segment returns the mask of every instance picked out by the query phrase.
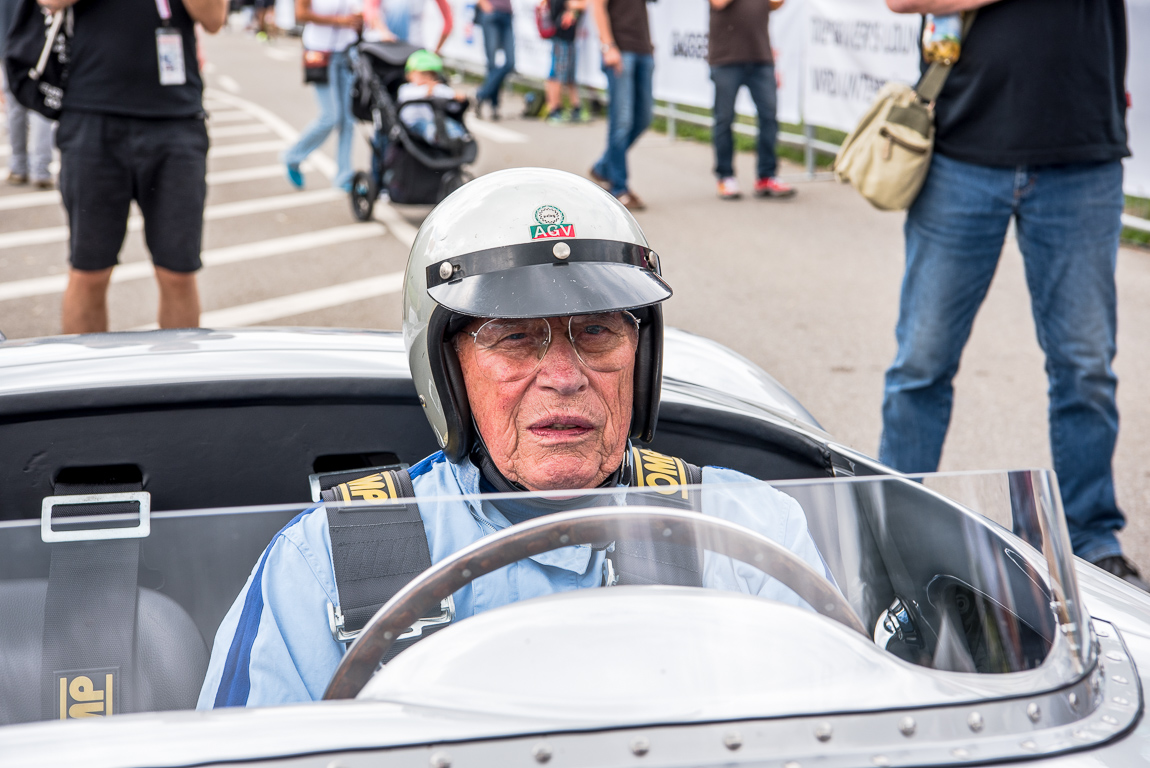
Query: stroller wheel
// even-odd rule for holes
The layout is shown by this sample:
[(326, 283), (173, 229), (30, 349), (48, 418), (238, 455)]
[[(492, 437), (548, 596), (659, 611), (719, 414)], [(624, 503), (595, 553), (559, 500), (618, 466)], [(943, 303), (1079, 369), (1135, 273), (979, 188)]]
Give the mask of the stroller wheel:
[(375, 201), (378, 195), (378, 190), (370, 174), (366, 172), (361, 171), (356, 173), (352, 180), (350, 196), (353, 214), (358, 221), (366, 222), (371, 220)]
[(440, 202), (453, 192), (458, 189), (467, 182), (472, 180), (473, 176), (468, 172), (461, 169), (453, 169), (445, 172), (441, 178), (439, 194), (437, 202)]

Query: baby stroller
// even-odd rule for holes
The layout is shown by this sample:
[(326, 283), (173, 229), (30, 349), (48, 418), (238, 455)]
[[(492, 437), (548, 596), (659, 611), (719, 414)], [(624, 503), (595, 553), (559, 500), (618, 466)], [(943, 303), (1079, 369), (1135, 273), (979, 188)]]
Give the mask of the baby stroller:
[(412, 131), (400, 120), (396, 94), (405, 80), (405, 62), (418, 47), (402, 42), (362, 42), (357, 45), (358, 57), (354, 57), (355, 78), (352, 94), (352, 111), (356, 119), (372, 123), (375, 131), (372, 141), (372, 170), (356, 172), (352, 182), (351, 197), (353, 214), (360, 221), (370, 220), (375, 202), (381, 190), (386, 190), (391, 201), (403, 204), (436, 204), (472, 177), (462, 166), (475, 161), (478, 147), (473, 137), (465, 131), (462, 137), (450, 138), (444, 122), (449, 118), (462, 124), (468, 103), (444, 99), (411, 100), (402, 105), (426, 104), (433, 110), (436, 141), (431, 142)]

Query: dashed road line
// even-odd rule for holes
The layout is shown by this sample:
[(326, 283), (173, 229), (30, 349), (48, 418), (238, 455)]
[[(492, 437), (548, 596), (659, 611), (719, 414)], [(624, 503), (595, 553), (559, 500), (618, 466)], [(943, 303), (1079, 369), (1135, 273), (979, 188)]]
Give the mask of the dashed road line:
[(229, 107), (218, 111), (209, 111), (209, 117), (208, 122), (209, 126), (219, 123), (229, 123), (250, 121), (253, 117), (246, 112), (241, 110), (237, 110)]
[(393, 236), (409, 249), (413, 245), (418, 229), (403, 218), (395, 208), (388, 204), (380, 203), (373, 207), (373, 218), (387, 226)]
[[(376, 223), (348, 225), (249, 243), (206, 250), (200, 254), (205, 267), (236, 263), (373, 238), (385, 234), (387, 230), (383, 225)], [(26, 298), (63, 292), (67, 282), (67, 275), (61, 274), (22, 280), (0, 283), (0, 301)], [(118, 283), (150, 277), (153, 273), (151, 261), (137, 261), (121, 264), (113, 270), (111, 282)]]
[[(402, 288), (404, 272), (394, 272), (378, 276), (218, 310), (201, 313), (200, 327), (211, 328), (241, 327), (279, 319), (399, 292)], [(155, 323), (132, 330), (152, 330), (158, 327)]]
[(233, 93), (239, 93), (241, 89), (240, 85), (235, 79), (228, 75), (221, 75), (218, 79), (220, 86), (227, 91)]
[(267, 141), (209, 147), (208, 158), (236, 157), (278, 151), (285, 148), (286, 144), (283, 140), (269, 140)]
[[(293, 143), (299, 139), (299, 132), (283, 119), (271, 111), (259, 105), (242, 98), (213, 89), (208, 89), (211, 98), (237, 109), (245, 111), (268, 126), (286, 143)], [(330, 179), (334, 178), (336, 174), (336, 163), (330, 158), (319, 152), (314, 152), (308, 159), (319, 171)]]
[(299, 59), (302, 54), (298, 51), (291, 51), (270, 47), (265, 47), (264, 51), (265, 55), (274, 60), (281, 61), (290, 61), (294, 59)]
[[(209, 187), (255, 180), (279, 177), (285, 174), (284, 165), (276, 164), (221, 171), (209, 172), (206, 178)], [(61, 204), (60, 194), (57, 190), (0, 196), (0, 211), (22, 209), (50, 205)], [(307, 171), (311, 166), (306, 162), (302, 167)]]
[(265, 125), (258, 123), (249, 123), (246, 124), (223, 126), (217, 128), (209, 124), (209, 134), (212, 139), (228, 138), (269, 133), (271, 129)]
[(468, 130), (475, 135), (497, 143), (506, 144), (515, 144), (528, 143), (530, 140), (528, 136), (522, 133), (468, 116), (465, 123)]
[[(204, 209), (204, 220), (209, 221), (320, 204), (346, 198), (346, 193), (335, 189), (320, 190), (246, 200), (209, 206)], [(63, 242), (68, 240), (68, 226), (59, 226), (40, 229), (18, 231), (0, 234), (0, 249)], [(133, 232), (142, 230), (143, 220), (139, 215), (131, 215), (128, 221), (128, 231)]]

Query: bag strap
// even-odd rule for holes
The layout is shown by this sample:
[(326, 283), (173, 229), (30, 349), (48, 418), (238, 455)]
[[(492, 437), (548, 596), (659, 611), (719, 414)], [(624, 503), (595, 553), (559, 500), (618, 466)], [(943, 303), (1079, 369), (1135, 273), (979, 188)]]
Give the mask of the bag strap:
[[(921, 78), (915, 90), (921, 100), (927, 103), (934, 103), (940, 94), (953, 67), (953, 63), (947, 64), (940, 62), (934, 62), (928, 69)], [(977, 15), (977, 9), (964, 13), (962, 34), (964, 43)]]

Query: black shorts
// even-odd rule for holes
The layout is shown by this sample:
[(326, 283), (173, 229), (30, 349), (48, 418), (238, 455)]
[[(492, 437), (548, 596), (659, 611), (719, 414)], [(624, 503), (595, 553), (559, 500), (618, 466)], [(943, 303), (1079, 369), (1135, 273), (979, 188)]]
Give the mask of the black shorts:
[(70, 263), (75, 269), (93, 271), (115, 267), (126, 232), (131, 200), (135, 199), (143, 215), (145, 240), (155, 265), (184, 274), (200, 269), (203, 213), (206, 194), (206, 158), (209, 142), (203, 117), (150, 119), (71, 111), (62, 112), (56, 137), (61, 156), (60, 189), (70, 226)]

